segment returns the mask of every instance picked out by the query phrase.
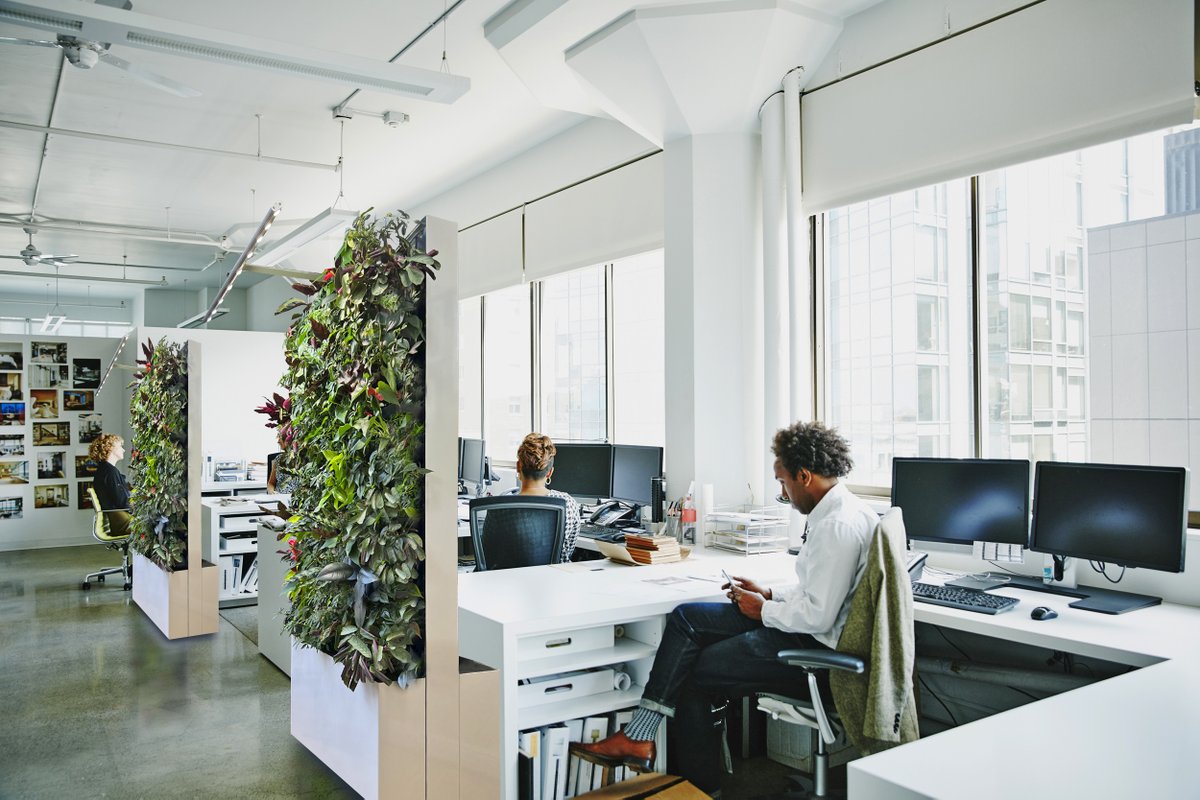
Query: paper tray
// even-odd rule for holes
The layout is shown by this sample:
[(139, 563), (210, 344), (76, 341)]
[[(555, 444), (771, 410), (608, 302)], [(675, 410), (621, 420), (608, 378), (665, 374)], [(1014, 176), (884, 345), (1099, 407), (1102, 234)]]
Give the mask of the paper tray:
[[(596, 540), (595, 543), (602, 554), (612, 560), (622, 563), (637, 566), (655, 566), (651, 564), (643, 564), (634, 560), (629, 554), (628, 550), (624, 545), (620, 544)], [(691, 549), (687, 547), (680, 547), (681, 555), (680, 561), (686, 560), (690, 554)], [(677, 562), (661, 562), (664, 563), (679, 563)]]

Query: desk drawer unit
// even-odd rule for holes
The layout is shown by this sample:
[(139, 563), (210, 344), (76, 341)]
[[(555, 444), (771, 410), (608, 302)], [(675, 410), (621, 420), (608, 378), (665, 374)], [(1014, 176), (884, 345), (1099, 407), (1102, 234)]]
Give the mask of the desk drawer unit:
[(549, 703), (576, 699), (613, 690), (615, 674), (613, 669), (603, 668), (556, 675), (542, 676), (517, 686), (518, 705), (523, 708)]
[(612, 647), (614, 643), (614, 625), (574, 630), (553, 634), (547, 634), (522, 637), (518, 642), (518, 659), (522, 662), (551, 656), (559, 656), (593, 650), (598, 650)]

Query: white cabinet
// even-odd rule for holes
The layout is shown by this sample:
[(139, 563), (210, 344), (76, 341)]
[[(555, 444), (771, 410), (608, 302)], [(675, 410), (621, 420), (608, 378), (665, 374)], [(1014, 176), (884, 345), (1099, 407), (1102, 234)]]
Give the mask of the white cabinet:
[(261, 519), (271, 516), (270, 512), (264, 511), (259, 506), (276, 503), (278, 498), (257, 498), (226, 504), (226, 498), (205, 498), (202, 502), (203, 558), (219, 567), (218, 599), (221, 607), (252, 604), (257, 602), (258, 570), (257, 558), (258, 548), (258, 525)]
[(261, 522), (258, 527), (258, 644), (259, 652), (287, 675), (291, 675), (291, 639), (283, 627), (284, 616), (290, 609), (290, 602), (284, 587), (284, 582), (291, 563), (278, 553), (287, 550), (286, 540), (282, 542), (276, 539), (278, 531)]

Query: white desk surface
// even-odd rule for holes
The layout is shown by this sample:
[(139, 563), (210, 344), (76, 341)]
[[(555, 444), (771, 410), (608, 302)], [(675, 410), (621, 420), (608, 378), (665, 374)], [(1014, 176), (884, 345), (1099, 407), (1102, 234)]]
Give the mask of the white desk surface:
[[(1144, 668), (958, 727), (892, 750), (849, 763), (850, 799), (951, 798), (993, 799), (1077, 796), (1109, 798), (1200, 797), (1200, 690), (1200, 609), (1170, 603), (1114, 616), (1067, 607), (1072, 598), (1003, 587), (992, 591), (1021, 599), (1015, 610), (992, 616), (922, 603), (916, 604), (916, 621)], [(461, 575), (459, 585), (461, 654), (496, 668), (499, 639), (532, 632), (550, 632), (664, 613), (683, 601), (720, 600), (719, 568), (767, 583), (794, 581), (791, 555), (775, 554), (745, 557), (699, 550), (686, 562), (648, 567), (628, 567), (605, 561)], [(1030, 620), (1029, 611), (1040, 604), (1056, 609), (1059, 618), (1043, 621)], [(691, 578), (681, 583), (661, 585), (647, 580), (672, 576)]]

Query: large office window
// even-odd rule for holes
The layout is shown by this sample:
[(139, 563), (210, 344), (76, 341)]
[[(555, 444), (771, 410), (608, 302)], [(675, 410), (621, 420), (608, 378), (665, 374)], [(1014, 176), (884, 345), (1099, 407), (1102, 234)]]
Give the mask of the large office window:
[(612, 266), (612, 362), (613, 440), (620, 444), (665, 445), (665, 332), (664, 325), (665, 301), (663, 251), (658, 250), (617, 261)]
[(827, 417), (851, 441), (856, 467), (849, 480), (856, 484), (888, 485), (892, 456), (969, 455), (973, 447), (973, 413), (970, 405), (954, 406), (948, 402), (950, 387), (970, 379), (972, 354), (970, 310), (969, 190), (966, 180), (926, 188), (831, 211), (825, 220), (825, 262), (827, 382)]
[(530, 287), (525, 284), (490, 293), (484, 298), (483, 377), (484, 437), (488, 444), (489, 453), (496, 461), (507, 462), (515, 461), (516, 448), (532, 427)]
[(541, 431), (555, 439), (593, 441), (604, 441), (607, 437), (605, 271), (603, 264), (547, 278), (541, 282), (540, 333)]
[(482, 433), (494, 462), (511, 465), (521, 438), (535, 428), (558, 440), (665, 445), (664, 319), (665, 315), (663, 252), (659, 250), (577, 270), (460, 302), (460, 436), (478, 436), (482, 417)]
[[(892, 455), (984, 456), (1189, 466), (1200, 470), (1200, 358), (1200, 297), (1193, 285), (1195, 255), (1200, 252), (1200, 125), (1161, 131), (827, 212), (815, 222), (826, 238), (820, 269), (826, 309), (823, 415), (849, 435), (858, 467), (851, 477), (854, 483), (887, 486)], [(974, 308), (980, 321), (978, 371), (971, 370), (972, 315), (959, 310)], [(1200, 481), (1192, 482), (1191, 508), (1200, 510)], [(979, 441), (958, 431), (973, 428), (978, 415)], [(979, 265), (979, 285), (969, 282), (973, 263)], [(968, 212), (973, 191), (975, 214)]]

